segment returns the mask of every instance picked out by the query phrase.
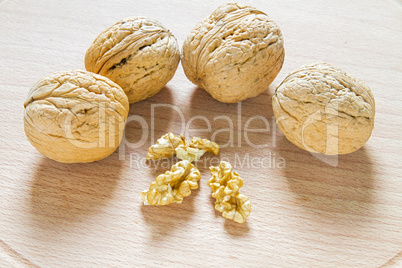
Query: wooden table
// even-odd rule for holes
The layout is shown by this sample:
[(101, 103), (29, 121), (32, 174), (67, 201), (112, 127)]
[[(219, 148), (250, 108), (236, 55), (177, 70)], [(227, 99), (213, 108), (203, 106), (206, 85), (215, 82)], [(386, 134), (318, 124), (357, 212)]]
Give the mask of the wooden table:
[[(28, 142), (23, 131), (23, 103), (29, 89), (38, 78), (56, 71), (84, 68), (84, 53), (98, 33), (116, 21), (129, 16), (143, 15), (157, 19), (173, 32), (181, 45), (194, 26), (224, 1), (101, 1), (1, 0), (0, 5), (0, 132), (1, 136), (0, 173), (0, 267), (144, 267), (151, 266), (206, 267), (371, 267), (402, 265), (402, 115), (402, 3), (396, 0), (338, 1), (244, 1), (264, 11), (277, 21), (283, 31), (286, 53), (283, 69), (269, 89), (259, 97), (247, 100), (240, 105), (219, 103), (187, 80), (180, 65), (175, 76), (161, 92), (148, 100), (131, 105), (125, 140), (119, 151), (101, 161), (88, 164), (61, 164), (48, 159), (36, 151)], [(369, 84), (376, 99), (377, 112), (373, 136), (363, 148), (352, 154), (327, 159), (298, 149), (284, 138), (274, 125), (271, 97), (275, 87), (293, 68), (317, 61), (328, 61)], [(157, 175), (169, 169), (169, 161), (159, 166), (146, 165), (143, 159), (152, 140), (169, 131), (210, 138), (215, 131), (229, 127), (232, 122), (234, 130), (219, 133), (214, 138), (223, 146), (233, 134), (232, 146), (225, 147), (218, 158), (208, 154), (198, 165), (202, 175), (199, 187), (183, 203), (162, 207), (143, 206), (138, 193), (147, 188)], [(221, 158), (229, 159), (244, 179), (243, 193), (250, 197), (253, 211), (245, 224), (238, 224), (223, 218), (214, 209), (210, 190), (206, 183), (210, 176), (208, 166), (216, 163)], [(211, 123), (209, 130), (204, 118)], [(263, 127), (266, 131), (252, 132)]]

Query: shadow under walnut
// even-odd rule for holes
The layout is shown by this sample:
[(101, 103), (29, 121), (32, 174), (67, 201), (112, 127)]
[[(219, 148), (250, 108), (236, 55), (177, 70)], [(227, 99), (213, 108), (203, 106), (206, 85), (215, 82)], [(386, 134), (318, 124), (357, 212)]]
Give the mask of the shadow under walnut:
[(176, 230), (180, 232), (181, 226), (186, 224), (191, 220), (192, 216), (195, 211), (195, 206), (198, 205), (194, 203), (197, 196), (200, 190), (201, 184), (200, 180), (198, 189), (192, 190), (192, 193), (188, 196), (184, 198), (181, 204), (176, 203), (163, 206), (141, 205), (141, 212), (144, 219), (148, 226), (150, 226), (151, 230), (149, 233), (152, 240), (159, 241), (160, 239), (169, 238), (169, 235)]
[[(129, 159), (131, 153), (138, 154), (138, 160), (145, 159), (148, 149), (152, 144), (152, 137), (154, 142), (164, 134), (169, 131), (174, 110), (168, 107), (173, 101), (171, 89), (166, 85), (162, 90), (152, 97), (147, 99), (130, 105), (130, 108), (128, 117), (124, 132), (123, 140), (118, 149), (121, 158)], [(152, 117), (152, 107), (154, 107), (154, 117)], [(140, 146), (144, 137), (145, 143)], [(152, 126), (154, 126), (154, 131), (152, 131)]]
[[(211, 132), (198, 132), (195, 130), (190, 133), (190, 136), (197, 136), (210, 138), (213, 133), (224, 128), (230, 128), (231, 126), (227, 119), (221, 117), (227, 117), (233, 124), (232, 136), (233, 138), (230, 146), (224, 147), (223, 146), (231, 140), (231, 133), (228, 131), (219, 132), (212, 141), (217, 142), (222, 148), (221, 154), (232, 154), (239, 151), (239, 147), (252, 147), (246, 142), (246, 138), (244, 134), (244, 128), (246, 123), (250, 118), (255, 116), (264, 117), (269, 123), (269, 131), (257, 133), (247, 132), (247, 138), (251, 143), (256, 145), (267, 144), (271, 144), (271, 137), (273, 112), (272, 109), (271, 92), (276, 86), (272, 85), (257, 97), (247, 99), (239, 103), (223, 103), (214, 99), (204, 90), (198, 87), (194, 87), (187, 112), (188, 116), (187, 120), (196, 116), (204, 116), (211, 124)], [(264, 129), (266, 126), (260, 119), (256, 118), (249, 124), (249, 129), (258, 128)], [(207, 129), (207, 126), (204, 120), (194, 120), (191, 126), (193, 128)], [(241, 136), (239, 145), (239, 133)], [(239, 124), (240, 117), (240, 126)]]
[[(297, 197), (298, 204), (311, 212), (314, 210), (326, 213), (330, 213), (334, 222), (341, 220), (346, 215), (350, 215), (364, 221), (364, 217), (371, 216), (372, 212), (374, 189), (373, 165), (369, 150), (364, 147), (353, 153), (344, 155), (334, 156), (330, 158), (319, 158), (326, 156), (320, 155), (314, 155), (297, 147), (289, 142), (284, 136), (278, 140), (277, 145), (274, 149), (278, 156), (283, 157), (286, 162), (286, 166), (282, 171), (287, 180), (289, 188)], [(351, 219), (350, 228), (356, 228)]]
[(239, 237), (244, 236), (248, 234), (250, 230), (247, 219), (244, 223), (238, 223), (230, 219), (227, 219), (222, 216), (222, 213), (215, 209), (215, 203), (216, 199), (212, 197), (212, 193), (210, 189), (209, 189), (208, 193), (210, 198), (209, 197), (210, 204), (208, 204), (214, 211), (215, 220), (216, 219), (220, 219), (224, 221), (223, 227), (225, 231), (226, 232), (230, 235), (235, 237)]
[(44, 157), (39, 160), (31, 186), (30, 199), (31, 210), (35, 220), (42, 222), (41, 227), (45, 229), (52, 225), (57, 226), (79, 221), (83, 218), (98, 213), (101, 208), (106, 205), (112, 197), (119, 179), (121, 169), (123, 162), (118, 160), (118, 153), (116, 152), (110, 156), (100, 161), (90, 163), (74, 164), (66, 164), (57, 162)]

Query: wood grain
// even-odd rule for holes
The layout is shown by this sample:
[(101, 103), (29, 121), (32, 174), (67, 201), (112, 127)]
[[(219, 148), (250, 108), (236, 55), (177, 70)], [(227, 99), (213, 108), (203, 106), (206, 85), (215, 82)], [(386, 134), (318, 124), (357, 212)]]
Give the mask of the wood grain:
[[(0, 1), (0, 101), (1, 145), (0, 164), (0, 267), (159, 267), (163, 266), (284, 267), (401, 267), (402, 233), (402, 168), (401, 164), (402, 98), (400, 92), (402, 81), (402, 6), (400, 1), (352, 1), (342, 0), (330, 3), (316, 0), (297, 1), (243, 1), (264, 11), (276, 20), (283, 32), (286, 52), (284, 67), (278, 77), (265, 93), (258, 97), (244, 101), (240, 105), (219, 103), (187, 80), (180, 65), (173, 80), (156, 96), (130, 106), (130, 121), (126, 127), (126, 142), (111, 156), (101, 161), (87, 164), (61, 164), (48, 159), (38, 153), (25, 138), (22, 121), (23, 103), (29, 89), (38, 78), (56, 71), (84, 68), (84, 55), (87, 48), (100, 31), (124, 17), (142, 15), (158, 19), (171, 30), (181, 44), (194, 26), (224, 1), (49, 1)], [(376, 100), (377, 111), (374, 132), (368, 143), (355, 153), (333, 158), (325, 158), (300, 150), (286, 140), (273, 123), (271, 96), (275, 87), (293, 68), (317, 61), (327, 61), (364, 81), (371, 87)], [(222, 149), (219, 159), (208, 153), (198, 166), (202, 174), (199, 190), (194, 191), (183, 203), (162, 207), (143, 206), (138, 195), (159, 173), (169, 169), (170, 161), (162, 162), (157, 166), (136, 161), (145, 157), (147, 149), (157, 137), (169, 131), (177, 133), (184, 131), (183, 123), (193, 129), (184, 134), (210, 138), (218, 130), (215, 140), (222, 145), (232, 140), (231, 144)], [(208, 165), (217, 163), (220, 158), (230, 159), (244, 180), (242, 191), (252, 201), (252, 213), (244, 225), (223, 219), (213, 208), (213, 199), (206, 181), (209, 177)], [(265, 118), (267, 123), (256, 119), (249, 122), (248, 129), (267, 129), (258, 133), (247, 130), (246, 123), (254, 116)], [(221, 131), (232, 126), (233, 133)], [(210, 131), (206, 122), (201, 117), (211, 122)]]

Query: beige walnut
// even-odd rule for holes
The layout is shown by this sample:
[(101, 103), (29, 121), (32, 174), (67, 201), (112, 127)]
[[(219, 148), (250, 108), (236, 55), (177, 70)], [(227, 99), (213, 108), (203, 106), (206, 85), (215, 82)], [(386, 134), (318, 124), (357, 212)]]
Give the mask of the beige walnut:
[(375, 107), (375, 102), (370, 88), (362, 82), (341, 70), (327, 63), (317, 63), (303, 66), (289, 74), (277, 88), (273, 97), (273, 110), (280, 129), (290, 141), (299, 147), (308, 151), (321, 153), (330, 155), (350, 153), (357, 150), (365, 144), (370, 137), (374, 127)]
[(182, 62), (183, 68), (188, 79), (211, 94), (218, 101), (229, 103), (235, 103), (258, 95), (268, 88), (281, 69), (284, 59), (284, 44), (281, 31), (277, 24), (264, 13), (252, 7), (229, 3), (221, 6), (197, 26), (188, 36), (183, 45)]
[(183, 160), (172, 166), (171, 170), (159, 175), (156, 179), (150, 186), (148, 191), (143, 191), (140, 196), (145, 205), (167, 205), (173, 203), (182, 203), (183, 198), (188, 196), (191, 194), (191, 190), (198, 188), (198, 182), (201, 177), (199, 170), (187, 160)]
[(237, 172), (233, 171), (230, 163), (223, 161), (222, 160), (219, 166), (211, 166), (210, 170), (212, 177), (207, 183), (210, 187), (212, 191), (212, 197), (216, 198), (215, 205), (215, 209), (222, 213), (222, 216), (240, 223), (245, 222), (251, 211), (251, 204), (248, 197), (239, 193), (239, 189), (243, 186), (243, 181)]
[(24, 127), (26, 135), (31, 144), (41, 153), (54, 160), (68, 163), (96, 161), (106, 157), (115, 151), (121, 141), (126, 120), (128, 115), (129, 105), (127, 97), (119, 86), (107, 78), (85, 71), (69, 71), (55, 73), (41, 79), (32, 87), (24, 104), (25, 109), (24, 116)]
[(127, 18), (116, 23), (105, 30), (95, 39), (87, 51), (85, 57), (85, 66), (87, 70), (107, 77), (121, 86), (127, 95), (130, 103), (134, 103), (145, 99), (152, 96), (161, 90), (173, 77), (180, 60), (180, 50), (177, 41), (171, 32), (164, 27), (157, 21), (149, 18), (139, 17)]

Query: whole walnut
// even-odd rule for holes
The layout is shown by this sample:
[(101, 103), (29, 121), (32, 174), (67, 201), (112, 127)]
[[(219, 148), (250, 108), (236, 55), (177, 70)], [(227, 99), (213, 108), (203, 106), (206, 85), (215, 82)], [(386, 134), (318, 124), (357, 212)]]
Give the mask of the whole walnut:
[(229, 103), (235, 103), (258, 95), (268, 88), (281, 69), (284, 59), (284, 48), (282, 34), (277, 24), (264, 13), (252, 7), (229, 3), (221, 6), (197, 26), (188, 36), (183, 45), (182, 65), (188, 79), (211, 94), (218, 101)]
[(116, 84), (107, 78), (85, 71), (70, 71), (54, 73), (41, 79), (32, 87), (24, 104), (25, 109), (24, 116), (24, 127), (26, 135), (31, 144), (40, 152), (46, 156), (56, 161), (68, 163), (96, 161), (106, 157), (115, 151), (121, 141), (126, 120), (128, 115), (129, 105), (127, 97), (122, 89)]
[(365, 144), (370, 137), (374, 127), (375, 107), (375, 102), (370, 88), (362, 82), (341, 70), (327, 63), (318, 63), (303, 66), (289, 74), (277, 88), (273, 97), (273, 108), (277, 123), (287, 139), (299, 147), (308, 151), (321, 153), (330, 155), (350, 153), (357, 150)]
[(127, 95), (130, 103), (134, 103), (145, 99), (152, 96), (160, 91), (173, 77), (180, 60), (180, 50), (177, 41), (171, 32), (165, 28), (157, 21), (152, 19), (141, 17), (134, 17), (122, 20), (114, 24), (102, 32), (93, 42), (87, 51), (85, 57), (85, 66), (87, 70), (107, 77), (121, 86)]

